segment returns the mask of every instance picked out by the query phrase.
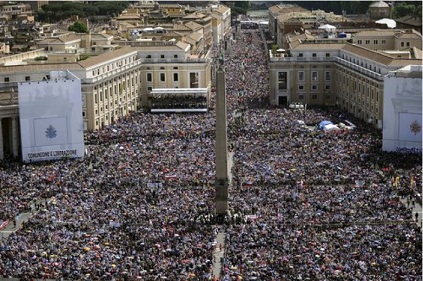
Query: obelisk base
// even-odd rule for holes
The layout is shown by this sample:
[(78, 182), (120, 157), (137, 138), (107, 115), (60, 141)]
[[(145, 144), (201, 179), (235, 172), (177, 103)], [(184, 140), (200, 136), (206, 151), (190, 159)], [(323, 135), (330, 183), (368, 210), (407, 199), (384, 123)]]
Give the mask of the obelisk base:
[(216, 210), (216, 214), (219, 215), (224, 215), (228, 214), (228, 190), (229, 184), (228, 180), (216, 180), (216, 194), (215, 198)]

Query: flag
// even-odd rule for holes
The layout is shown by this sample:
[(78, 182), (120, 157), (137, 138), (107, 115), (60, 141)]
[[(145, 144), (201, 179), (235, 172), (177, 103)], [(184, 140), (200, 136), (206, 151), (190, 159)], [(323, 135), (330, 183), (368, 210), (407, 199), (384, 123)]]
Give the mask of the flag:
[(394, 185), (397, 189), (399, 186), (399, 181), (400, 179), (398, 175), (395, 179)]
[(412, 175), (410, 181), (410, 186), (411, 188), (415, 188), (416, 187), (416, 183), (414, 178)]

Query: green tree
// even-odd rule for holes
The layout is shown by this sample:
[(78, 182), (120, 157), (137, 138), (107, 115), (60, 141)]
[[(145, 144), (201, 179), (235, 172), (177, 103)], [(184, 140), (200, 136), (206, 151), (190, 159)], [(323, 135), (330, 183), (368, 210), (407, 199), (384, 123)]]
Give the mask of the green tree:
[[(413, 15), (417, 16), (419, 14), (421, 18), (421, 5), (417, 7), (414, 4), (410, 4), (406, 2), (402, 2), (402, 3), (395, 4), (393, 10), (393, 18), (400, 18), (407, 15)], [(418, 9), (420, 9), (420, 14), (418, 11)]]
[(238, 7), (244, 9), (242, 10), (248, 11), (250, 9), (251, 5), (251, 4), (249, 0), (245, 1), (236, 1), (234, 7)]
[(241, 14), (245, 15), (246, 14), (246, 10), (240, 7), (232, 7), (231, 10), (231, 15), (232, 17), (236, 17)]
[(37, 17), (37, 21), (56, 22), (65, 19), (69, 18), (71, 16), (77, 16), (81, 18), (97, 16), (106, 16), (111, 17), (113, 14), (118, 15), (129, 6), (129, 2), (125, 1), (88, 1), (84, 2), (52, 1), (47, 5), (43, 5), (36, 13)]
[(88, 30), (87, 25), (79, 21), (76, 21), (75, 23), (70, 26), (69, 26), (68, 30), (71, 31), (73, 31), (77, 33), (88, 33)]
[(278, 45), (277, 44), (273, 44), (271, 47), (272, 54), (275, 55), (277, 51), (278, 47)]

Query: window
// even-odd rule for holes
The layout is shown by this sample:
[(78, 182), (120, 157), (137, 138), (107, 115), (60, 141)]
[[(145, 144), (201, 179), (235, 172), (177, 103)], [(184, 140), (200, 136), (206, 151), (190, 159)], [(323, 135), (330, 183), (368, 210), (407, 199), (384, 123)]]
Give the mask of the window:
[(164, 56), (162, 53), (161, 58), (165, 58), (165, 54)]
[(148, 92), (149, 91), (152, 91), (152, 87), (147, 87)]
[(173, 80), (174, 82), (179, 81), (178, 73), (174, 73), (173, 76)]
[(173, 69), (178, 69), (178, 67), (173, 67)]
[(189, 82), (190, 88), (198, 88), (199, 86), (199, 78), (198, 73), (194, 72), (190, 72), (192, 73), (189, 73)]
[(278, 89), (282, 90), (286, 90), (287, 88), (287, 72), (278, 72)]
[(409, 47), (410, 46), (410, 42), (406, 42), (406, 46)]
[(165, 73), (160, 73), (160, 80), (161, 82), (165, 82)]
[(303, 53), (299, 53), (298, 56), (299, 57), (303, 57)]
[(147, 82), (152, 82), (152, 73), (147, 73)]
[(311, 87), (311, 91), (317, 91), (318, 89), (318, 85), (314, 84), (312, 84)]
[(25, 81), (30, 81), (30, 76), (25, 76)]
[(304, 90), (304, 85), (298, 85), (298, 90)]
[(325, 85), (325, 89), (328, 90), (332, 89), (331, 88), (331, 86), (329, 85)]
[(298, 97), (299, 100), (303, 100), (304, 99), (304, 95), (300, 94)]
[(9, 77), (4, 77), (4, 82), (9, 82), (10, 81)]
[(312, 99), (314, 100), (317, 99), (317, 95), (312, 95)]
[(176, 54), (175, 53), (174, 58), (178, 58), (178, 55)]
[(151, 58), (151, 55), (147, 55), (146, 58)]
[(401, 42), (401, 47), (404, 47), (404, 42)]
[(316, 53), (312, 53), (312, 57), (317, 57), (317, 54)]
[(329, 71), (325, 71), (325, 81), (330, 81), (331, 79), (331, 72)]
[(304, 81), (304, 71), (299, 71), (298, 74), (298, 81)]
[(360, 45), (362, 44), (362, 40), (357, 40), (357, 44), (361, 44)]
[(325, 55), (326, 57), (330, 57), (330, 53), (326, 53)]
[(378, 44), (378, 40), (374, 40), (373, 44), (374, 42), (374, 44)]
[(316, 71), (312, 71), (311, 74), (311, 80), (313, 81), (317, 81), (318, 79), (318, 72)]
[(370, 44), (370, 40), (365, 40), (365, 44)]
[(382, 39), (381, 42), (381, 44), (386, 44), (386, 40), (384, 39)]

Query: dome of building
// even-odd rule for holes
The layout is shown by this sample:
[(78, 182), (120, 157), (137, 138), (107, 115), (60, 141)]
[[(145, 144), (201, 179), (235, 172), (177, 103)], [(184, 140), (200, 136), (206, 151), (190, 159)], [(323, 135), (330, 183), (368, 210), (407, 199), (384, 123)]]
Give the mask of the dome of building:
[(370, 5), (369, 8), (389, 8), (389, 5), (383, 1), (378, 1), (380, 2), (376, 2)]

